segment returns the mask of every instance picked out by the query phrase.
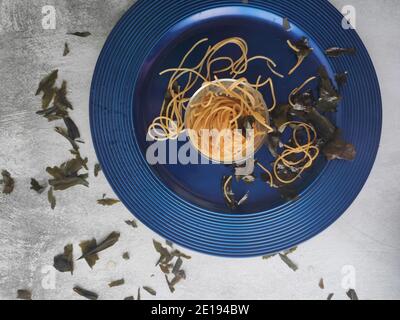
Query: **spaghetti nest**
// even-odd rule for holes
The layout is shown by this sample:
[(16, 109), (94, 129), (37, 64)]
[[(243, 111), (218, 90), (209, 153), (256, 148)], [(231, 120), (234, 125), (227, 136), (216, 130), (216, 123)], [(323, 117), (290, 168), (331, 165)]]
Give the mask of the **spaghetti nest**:
[(215, 161), (227, 163), (238, 162), (253, 155), (255, 150), (262, 144), (266, 134), (274, 131), (269, 125), (269, 119), (266, 106), (262, 95), (249, 84), (245, 78), (236, 80), (216, 80), (212, 82), (204, 83), (202, 88), (197, 92), (191, 100), (185, 119), (185, 127), (192, 142), (197, 149), (205, 156)]

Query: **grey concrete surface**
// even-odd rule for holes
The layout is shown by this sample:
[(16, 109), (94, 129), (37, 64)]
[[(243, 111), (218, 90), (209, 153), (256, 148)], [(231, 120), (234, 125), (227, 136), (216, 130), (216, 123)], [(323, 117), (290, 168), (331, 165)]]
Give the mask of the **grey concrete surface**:
[[(160, 239), (142, 224), (135, 230), (123, 223), (132, 216), (121, 204), (106, 209), (97, 205), (96, 200), (104, 193), (112, 197), (112, 191), (102, 175), (98, 178), (90, 177), (90, 189), (76, 187), (59, 195), (56, 210), (50, 210), (45, 193), (40, 196), (29, 190), (30, 177), (46, 180), (45, 166), (52, 164), (58, 165), (69, 157), (68, 144), (53, 131), (53, 126), (34, 114), (41, 102), (34, 95), (39, 80), (52, 69), (59, 68), (59, 78), (69, 81), (68, 94), (75, 108), (71, 115), (77, 123), (86, 142), (82, 147), (82, 154), (87, 155), (92, 169), (96, 159), (90, 138), (88, 111), (89, 89), (96, 60), (108, 33), (134, 0), (0, 0), (0, 167), (9, 170), (16, 179), (15, 192), (9, 196), (0, 194), (0, 299), (15, 299), (17, 289), (30, 288), (34, 299), (81, 299), (71, 290), (75, 284), (97, 291), (102, 299), (121, 299), (136, 292), (138, 286), (147, 285), (157, 290), (157, 297), (142, 293), (144, 299), (324, 299), (332, 292), (336, 299), (347, 299), (343, 285), (349, 270), (345, 266), (353, 266), (355, 273), (356, 289), (360, 299), (400, 299), (400, 235), (400, 189), (400, 147), (398, 140), (400, 133), (399, 82), (400, 58), (400, 2), (396, 0), (332, 0), (337, 8), (351, 3), (357, 10), (357, 28), (369, 51), (375, 64), (381, 84), (384, 108), (384, 126), (382, 142), (377, 161), (370, 178), (363, 191), (344, 216), (325, 232), (304, 244), (291, 257), (300, 267), (294, 273), (277, 258), (265, 261), (260, 258), (237, 260), (217, 258), (190, 252), (193, 258), (184, 265), (188, 279), (178, 285), (175, 294), (170, 293), (161, 273), (154, 265), (157, 256), (152, 247), (151, 238)], [(93, 271), (82, 261), (75, 262), (75, 275), (55, 273), (55, 288), (49, 288), (46, 275), (42, 273), (67, 243), (73, 243), (76, 257), (79, 252), (79, 240), (103, 237), (113, 230), (121, 231), (121, 241), (103, 254)], [(54, 5), (57, 11), (57, 30), (43, 30), (41, 24), (43, 5)], [(89, 38), (66, 37), (66, 31), (89, 30), (94, 34)], [(107, 282), (125, 277), (126, 285), (118, 288), (108, 289)], [(66, 39), (72, 52), (66, 57), (61, 56)], [(125, 261), (121, 256), (124, 251), (130, 251), (131, 260)], [(320, 277), (325, 279), (325, 290), (318, 288)]]

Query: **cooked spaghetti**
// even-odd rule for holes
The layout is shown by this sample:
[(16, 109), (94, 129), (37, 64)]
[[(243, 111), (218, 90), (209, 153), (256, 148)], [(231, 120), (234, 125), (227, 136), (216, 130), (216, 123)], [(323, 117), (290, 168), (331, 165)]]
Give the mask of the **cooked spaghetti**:
[[(212, 82), (205, 82), (200, 90), (191, 100), (185, 118), (185, 126), (188, 131), (188, 134), (195, 147), (205, 156), (215, 161), (227, 163), (239, 162), (246, 158), (253, 155), (255, 151), (263, 142), (265, 135), (274, 130), (268, 125), (269, 119), (267, 112), (267, 107), (261, 94), (250, 85), (245, 78), (236, 80), (216, 80)], [(241, 119), (247, 119), (248, 123), (242, 123)]]

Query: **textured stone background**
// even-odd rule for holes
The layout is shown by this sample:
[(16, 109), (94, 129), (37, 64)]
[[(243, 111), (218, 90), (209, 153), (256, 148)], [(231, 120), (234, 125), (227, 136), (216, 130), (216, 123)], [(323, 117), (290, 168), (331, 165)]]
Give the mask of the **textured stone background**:
[[(124, 12), (133, 4), (135, 0), (0, 0), (0, 168), (7, 168), (16, 179), (16, 190), (11, 196), (0, 195), (0, 299), (15, 299), (17, 289), (32, 288), (34, 299), (73, 299), (80, 298), (71, 291), (75, 284), (97, 291), (102, 299), (120, 299), (135, 293), (138, 286), (149, 285), (157, 290), (159, 299), (325, 299), (331, 291), (338, 300), (347, 298), (341, 285), (343, 266), (350, 265), (356, 269), (356, 289), (361, 299), (400, 299), (400, 237), (398, 232), (400, 224), (399, 186), (400, 174), (400, 147), (398, 143), (400, 132), (399, 84), (400, 56), (400, 2), (396, 0), (332, 0), (338, 8), (350, 3), (357, 8), (357, 28), (372, 56), (381, 82), (384, 106), (384, 126), (382, 144), (375, 167), (365, 188), (346, 214), (324, 233), (304, 244), (291, 257), (300, 265), (297, 272), (290, 271), (277, 257), (265, 262), (260, 258), (241, 260), (224, 259), (192, 253), (192, 260), (184, 264), (189, 279), (179, 284), (173, 296), (169, 291), (162, 274), (154, 265), (157, 256), (152, 247), (151, 238), (159, 238), (142, 224), (136, 231), (123, 223), (132, 216), (121, 204), (107, 209), (97, 205), (96, 201), (104, 192), (112, 197), (112, 191), (102, 175), (98, 178), (90, 178), (90, 189), (77, 188), (64, 192), (58, 198), (58, 205), (54, 211), (50, 210), (45, 193), (40, 196), (29, 190), (30, 177), (45, 181), (46, 175), (44, 170), (47, 165), (58, 165), (69, 157), (68, 144), (52, 130), (54, 126), (35, 114), (40, 102), (34, 95), (39, 80), (52, 69), (59, 68), (59, 78), (67, 80), (69, 85), (69, 96), (75, 108), (71, 115), (77, 123), (86, 142), (81, 154), (88, 155), (92, 169), (96, 159), (90, 138), (88, 114), (89, 87), (96, 60), (107, 35)], [(115, 229), (121, 232), (121, 241), (102, 255), (94, 270), (90, 270), (85, 262), (76, 262), (74, 275), (56, 273), (56, 289), (44, 289), (42, 268), (52, 264), (53, 256), (61, 252), (64, 244), (73, 243), (76, 256), (80, 251), (77, 243), (82, 239), (102, 238)], [(54, 5), (57, 11), (57, 30), (43, 30), (41, 24), (41, 9), (43, 5)], [(94, 34), (86, 39), (66, 36), (66, 32), (88, 30)], [(118, 288), (108, 289), (107, 282), (125, 277), (126, 285)], [(66, 57), (61, 57), (65, 40), (70, 44), (71, 53)], [(131, 260), (125, 261), (120, 257), (125, 250), (130, 252)], [(325, 291), (318, 288), (320, 277), (325, 279)], [(143, 293), (142, 298), (154, 298)]]

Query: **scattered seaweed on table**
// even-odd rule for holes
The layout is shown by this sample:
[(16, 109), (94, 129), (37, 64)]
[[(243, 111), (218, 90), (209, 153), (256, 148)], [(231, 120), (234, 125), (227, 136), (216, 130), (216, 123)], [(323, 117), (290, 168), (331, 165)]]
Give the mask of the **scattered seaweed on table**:
[(137, 299), (137, 300), (141, 300), (140, 286), (139, 288), (138, 286)]
[(32, 178), (31, 179), (31, 184), (30, 189), (35, 191), (39, 194), (43, 193), (43, 192), (46, 188), (48, 186), (44, 185), (41, 185), (36, 179)]
[(346, 294), (349, 298), (351, 300), (359, 300), (359, 299), (355, 290), (353, 289), (351, 289), (347, 291)]
[(67, 42), (65, 42), (64, 47), (63, 55), (64, 57), (68, 55), (70, 52), (69, 46)]
[(2, 170), (1, 173), (2, 179), (0, 179), (0, 184), (3, 184), (3, 188), (2, 192), (5, 194), (10, 194), (13, 192), (15, 184), (15, 180), (12, 177), (10, 173), (6, 170)]
[(152, 288), (148, 286), (143, 286), (142, 288), (150, 294), (154, 296), (158, 295), (157, 294), (157, 292)]
[(74, 270), (73, 255), (73, 244), (69, 244), (64, 247), (64, 253), (62, 254), (56, 255), (54, 258), (54, 262), (53, 264), (54, 268), (60, 272), (70, 272), (72, 275)]
[(109, 283), (108, 286), (111, 288), (121, 286), (125, 284), (125, 280), (123, 279), (118, 279), (120, 280), (116, 280)]
[(32, 292), (30, 290), (24, 289), (19, 289), (21, 290), (17, 290), (17, 299), (24, 300), (32, 300)]
[(86, 299), (91, 300), (97, 300), (99, 296), (98, 295), (97, 293), (84, 289), (78, 286), (75, 286), (73, 289), (73, 291), (77, 293), (79, 295), (86, 298)]
[(120, 203), (120, 200), (115, 199), (111, 198), (106, 198), (106, 195), (104, 194), (102, 199), (98, 199), (97, 202), (99, 204), (103, 206), (112, 206), (118, 203)]
[(125, 300), (134, 300), (134, 296), (129, 296), (125, 298), (123, 299)]
[(332, 300), (332, 299), (334, 295), (334, 293), (330, 293), (327, 298), (327, 300)]
[(79, 32), (67, 33), (68, 35), (72, 35), (80, 37), (87, 37), (91, 35), (91, 33), (87, 31), (83, 31), (85, 32)]
[(94, 167), (94, 176), (97, 177), (98, 177), (99, 174), (102, 169), (100, 164), (98, 163), (96, 163)]
[(354, 48), (349, 48), (331, 47), (333, 48), (328, 48), (325, 52), (325, 54), (329, 57), (338, 57), (342, 55), (355, 55), (356, 53), (356, 49)]
[(92, 249), (84, 253), (82, 251), (82, 255), (78, 260), (86, 258), (90, 256), (98, 253), (105, 250), (106, 249), (111, 247), (116, 243), (118, 242), (120, 235), (120, 233), (116, 232), (111, 232), (107, 237), (107, 238), (97, 245)]

